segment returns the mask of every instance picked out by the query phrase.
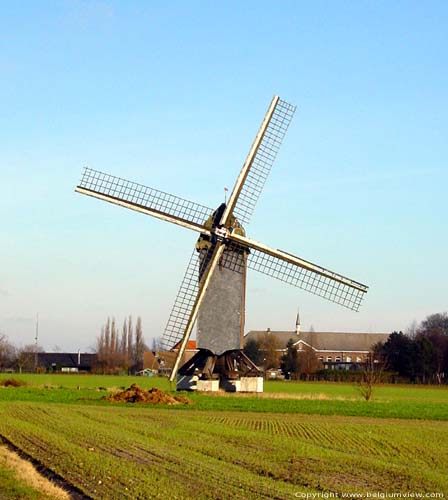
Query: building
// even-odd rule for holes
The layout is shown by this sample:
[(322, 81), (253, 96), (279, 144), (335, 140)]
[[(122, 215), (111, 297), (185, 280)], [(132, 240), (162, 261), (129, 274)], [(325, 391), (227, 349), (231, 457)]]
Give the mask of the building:
[(88, 372), (92, 371), (97, 361), (97, 354), (76, 352), (78, 353), (49, 353), (41, 352), (37, 354), (37, 364), (38, 368), (43, 369), (48, 372), (62, 372), (67, 373)]
[(326, 369), (347, 369), (354, 368), (365, 363), (368, 355), (377, 343), (388, 341), (389, 333), (340, 332), (326, 332), (300, 331), (300, 324), (298, 324), (295, 331), (274, 331), (269, 329), (261, 331), (249, 331), (244, 338), (245, 343), (249, 340), (263, 340), (270, 336), (276, 339), (279, 350), (286, 351), (287, 344), (291, 340), (299, 353), (307, 350), (311, 350)]
[[(170, 374), (175, 362), (178, 350), (180, 346), (180, 342), (170, 351), (161, 351), (157, 352), (149, 351), (145, 351), (143, 359), (143, 369), (149, 369), (157, 372), (160, 374)], [(196, 340), (188, 340), (184, 355), (181, 361), (181, 366), (192, 358), (197, 351), (197, 347)]]

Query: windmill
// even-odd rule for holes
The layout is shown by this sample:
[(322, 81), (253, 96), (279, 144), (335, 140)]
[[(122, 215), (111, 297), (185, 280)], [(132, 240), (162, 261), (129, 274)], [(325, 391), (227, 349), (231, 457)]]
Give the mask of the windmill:
[[(143, 185), (88, 168), (84, 172), (76, 191), (183, 227), (200, 233), (188, 265), (162, 338), (162, 344), (166, 350), (176, 348), (177, 354), (170, 380), (177, 379), (177, 388), (215, 390), (220, 386), (232, 390), (261, 391), (262, 385), (261, 372), (241, 350), (244, 325), (246, 270), (251, 269), (275, 278), (348, 308), (357, 311), (368, 287), (360, 283), (286, 252), (264, 245), (246, 237), (245, 228), (249, 222), (295, 110), (294, 106), (274, 95), (227, 202), (220, 205), (216, 210)], [(198, 352), (180, 368), (187, 344), (197, 320), (197, 336)]]

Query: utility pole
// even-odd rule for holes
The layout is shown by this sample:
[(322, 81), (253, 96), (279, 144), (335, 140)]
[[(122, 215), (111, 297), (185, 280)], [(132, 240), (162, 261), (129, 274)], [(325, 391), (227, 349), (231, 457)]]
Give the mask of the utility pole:
[(34, 363), (34, 369), (35, 373), (37, 371), (38, 361), (38, 343), (39, 323), (39, 315), (37, 312), (36, 319), (36, 323), (35, 340), (35, 344)]

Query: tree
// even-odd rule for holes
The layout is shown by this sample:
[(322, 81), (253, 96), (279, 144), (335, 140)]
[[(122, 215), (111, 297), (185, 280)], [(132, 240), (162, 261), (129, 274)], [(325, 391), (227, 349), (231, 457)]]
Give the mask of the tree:
[(154, 337), (153, 339), (152, 337), (151, 350), (151, 351), (156, 352), (163, 350), (161, 337)]
[(261, 340), (261, 349), (263, 353), (263, 359), (262, 363), (265, 369), (275, 368), (279, 368), (280, 364), (281, 352), (281, 347), (280, 343), (276, 337), (269, 332), (266, 332), (263, 336)]
[(306, 346), (300, 346), (299, 350), (294, 344), (294, 339), (290, 339), (287, 344), (286, 353), (282, 356), (283, 368), (285, 375), (289, 374), (291, 379), (298, 379), (304, 376), (308, 381), (310, 374), (312, 374), (319, 370), (322, 366), (313, 349)]
[(261, 350), (261, 344), (259, 340), (253, 339), (249, 339), (246, 343), (243, 350), (244, 352), (250, 359), (255, 365), (261, 365), (263, 361), (263, 354)]
[(388, 339), (384, 344), (381, 350), (381, 354), (384, 359), (387, 359), (389, 368), (397, 373), (414, 381), (417, 375), (416, 358), (417, 354), (415, 342), (401, 331), (397, 332), (395, 331), (390, 335)]
[(15, 356), (15, 349), (13, 345), (9, 341), (6, 335), (0, 333), (0, 369), (10, 368), (13, 365)]
[(23, 371), (31, 372), (38, 368), (36, 365), (37, 357), (38, 352), (45, 352), (41, 346), (34, 344), (29, 344), (22, 347), (16, 349), (15, 364), (20, 373)]
[(143, 336), (142, 323), (141, 317), (138, 317), (135, 329), (135, 334), (134, 353), (133, 351), (134, 357), (134, 369), (138, 370), (142, 368), (143, 362), (143, 358), (144, 352), (147, 348), (144, 342)]
[(107, 321), (104, 330), (104, 358), (105, 368), (108, 369), (110, 368), (110, 362), (109, 358), (110, 352), (110, 319), (108, 316)]
[(298, 350), (298, 355), (299, 371), (301, 376), (304, 375), (308, 381), (309, 375), (321, 369), (322, 365), (318, 359), (316, 355), (315, 351), (310, 348), (305, 346), (304, 350)]
[(120, 343), (120, 352), (121, 360), (123, 368), (127, 371), (129, 368), (129, 364), (128, 341), (128, 332), (127, 319), (125, 318), (123, 323), (122, 332)]
[(294, 339), (290, 339), (287, 344), (286, 348), (286, 352), (281, 358), (283, 366), (283, 371), (285, 375), (292, 379), (297, 379), (300, 374), (298, 352), (293, 340)]
[(385, 367), (385, 363), (381, 360), (376, 359), (377, 356), (373, 350), (367, 354), (366, 361), (365, 365), (362, 372), (362, 377), (358, 384), (358, 389), (362, 396), (366, 401), (370, 401), (372, 397), (374, 389), (382, 380), (383, 375), (383, 371)]
[(105, 330), (103, 326), (99, 337), (97, 337), (96, 345), (96, 349), (93, 350), (96, 351), (97, 355), (97, 369), (101, 370), (104, 374), (105, 368), (106, 357), (105, 338)]
[(128, 332), (127, 345), (128, 365), (130, 367), (134, 358), (133, 347), (133, 328), (132, 317), (133, 316), (129, 315), (128, 322)]
[(444, 313), (438, 313), (430, 315), (420, 324), (419, 332), (436, 332), (448, 336), (448, 315), (445, 311)]
[(418, 324), (416, 320), (413, 320), (409, 326), (406, 330), (406, 334), (409, 338), (414, 339), (416, 336), (418, 332)]
[(400, 332), (393, 332), (380, 350), (382, 356), (387, 360), (389, 368), (404, 377), (408, 378), (413, 382), (419, 381), (423, 383), (429, 383), (434, 380), (441, 383), (447, 370), (448, 352), (448, 336), (444, 334), (444, 315), (433, 315), (428, 317), (428, 321), (424, 321), (418, 330), (416, 336), (412, 338)]
[(132, 327), (132, 319), (130, 315), (128, 321), (125, 318), (120, 337), (116, 324), (115, 318), (107, 318), (106, 325), (102, 327), (100, 336), (97, 339), (97, 344), (96, 349), (98, 356), (98, 368), (104, 373), (114, 373), (125, 370), (129, 371), (131, 367), (135, 370), (141, 369), (144, 351), (148, 349), (144, 342), (141, 319), (139, 316), (135, 329), (135, 336)]
[[(432, 366), (432, 375), (437, 383), (441, 384), (447, 372), (448, 374), (448, 317), (447, 313), (438, 313), (429, 316), (423, 321), (417, 331), (417, 338), (425, 338), (432, 344)], [(427, 346), (425, 350), (429, 350)]]
[(110, 343), (108, 355), (109, 368), (115, 369), (116, 365), (116, 352), (117, 334), (115, 320), (115, 318), (112, 318), (111, 324), (110, 337)]
[(430, 381), (431, 377), (435, 373), (436, 355), (434, 347), (430, 340), (424, 336), (419, 336), (414, 340), (415, 347), (414, 347), (416, 356), (415, 363), (416, 370), (415, 371), (416, 376), (420, 379), (422, 383), (426, 383)]

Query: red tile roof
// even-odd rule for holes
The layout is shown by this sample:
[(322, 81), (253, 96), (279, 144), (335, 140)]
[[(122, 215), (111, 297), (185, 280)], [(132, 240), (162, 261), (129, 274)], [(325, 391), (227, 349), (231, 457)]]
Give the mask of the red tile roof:
[[(187, 343), (186, 350), (196, 350), (197, 348), (196, 340), (188, 340)], [(181, 342), (180, 340), (173, 348), (173, 350), (178, 350), (180, 346)]]

